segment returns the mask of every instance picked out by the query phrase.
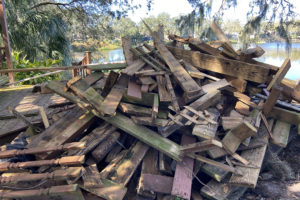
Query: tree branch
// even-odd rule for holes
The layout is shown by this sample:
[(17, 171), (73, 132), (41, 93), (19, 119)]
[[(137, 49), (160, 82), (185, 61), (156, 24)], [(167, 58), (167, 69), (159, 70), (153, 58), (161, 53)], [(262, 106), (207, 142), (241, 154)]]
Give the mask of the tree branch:
[(49, 5), (62, 6), (68, 6), (74, 3), (76, 0), (74, 0), (68, 3), (51, 2), (43, 2), (36, 5), (30, 8), (33, 9), (43, 6)]

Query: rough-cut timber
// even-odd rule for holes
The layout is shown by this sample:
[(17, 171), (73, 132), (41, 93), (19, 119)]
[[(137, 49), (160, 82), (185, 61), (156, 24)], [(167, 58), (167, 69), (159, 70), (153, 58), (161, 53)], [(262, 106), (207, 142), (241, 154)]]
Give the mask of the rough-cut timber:
[(166, 194), (171, 194), (173, 182), (173, 177), (159, 175), (149, 174), (142, 174), (141, 176), (143, 188), (141, 188), (145, 191), (151, 191)]
[(175, 78), (178, 82), (186, 94), (187, 96), (191, 97), (195, 96), (199, 96), (200, 93), (201, 95), (201, 88), (190, 76), (184, 68), (179, 62), (171, 53), (159, 39), (157, 35), (153, 34), (154, 39), (156, 47), (168, 65)]
[(269, 69), (265, 67), (259, 65), (251, 64), (244, 62), (223, 58), (218, 57), (194, 51), (185, 50), (168, 46), (168, 48), (178, 59), (182, 59), (190, 63), (194, 66), (198, 68), (207, 70), (240, 78), (246, 80), (252, 81), (258, 83), (265, 83), (268, 81), (269, 73)]
[(278, 84), (281, 83), (281, 82), (288, 71), (290, 69), (291, 65), (290, 59), (287, 58), (282, 65), (275, 75), (272, 80), (267, 87), (267, 90), (272, 90), (270, 89), (274, 87), (273, 86)]
[(289, 135), (291, 127), (291, 124), (277, 120), (274, 127), (273, 132), (273, 138), (272, 136), (271, 141), (274, 145), (275, 144), (284, 148), (287, 146)]

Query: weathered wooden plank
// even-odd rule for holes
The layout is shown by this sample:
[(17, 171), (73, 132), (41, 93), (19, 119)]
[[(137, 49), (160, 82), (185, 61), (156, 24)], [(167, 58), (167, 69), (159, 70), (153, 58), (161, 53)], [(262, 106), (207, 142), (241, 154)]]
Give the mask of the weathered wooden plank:
[(107, 179), (109, 179), (115, 182), (124, 186), (128, 183), (135, 171), (147, 152), (149, 148), (149, 146), (144, 144), (140, 142), (138, 142), (127, 152), (124, 156), (119, 162), (118, 164), (113, 171), (113, 172), (108, 175)]
[[(133, 136), (152, 147), (160, 151), (161, 151), (172, 158), (176, 160), (181, 160), (180, 151), (179, 145), (173, 142), (168, 139), (164, 138), (153, 131), (143, 126), (137, 125), (129, 118), (117, 112), (115, 116), (111, 117), (105, 117), (101, 115), (95, 111), (93, 111), (94, 114), (129, 134)], [(78, 98), (72, 98), (72, 100), (68, 98), (69, 94), (65, 92), (64, 91), (61, 87), (54, 88), (50, 86), (49, 88), (52, 88), (53, 91), (75, 103), (79, 102), (79, 103), (83, 104), (82, 103)], [(51, 82), (46, 85), (51, 85), (52, 82)], [(203, 101), (202, 104), (206, 104)]]
[(47, 117), (46, 112), (44, 108), (45, 107), (40, 107), (39, 110), (40, 114), (42, 118), (42, 119), (45, 129), (49, 127), (50, 125)]
[(229, 183), (233, 185), (237, 185), (245, 187), (255, 188), (258, 178), (260, 170), (265, 154), (268, 142), (268, 134), (265, 126), (261, 125), (257, 133), (257, 137), (256, 138), (251, 140), (250, 144), (256, 142), (254, 141), (258, 139), (265, 142), (267, 144), (265, 144), (261, 147), (243, 151), (240, 155), (247, 160), (255, 166), (257, 167), (255, 168), (248, 167), (242, 166), (236, 166), (237, 169), (241, 172), (241, 176), (235, 175), (234, 175), (230, 178)]
[(200, 93), (201, 95), (201, 87), (194, 81), (183, 67), (178, 61), (165, 46), (159, 39), (157, 35), (154, 33), (151, 35), (153, 36), (156, 47), (166, 62), (174, 76), (174, 77), (187, 95), (191, 97), (194, 96), (199, 96)]
[(190, 153), (194, 153), (206, 151), (213, 148), (218, 147), (222, 148), (223, 147), (222, 143), (217, 140), (213, 139), (208, 139), (210, 140), (205, 140), (200, 142), (184, 145), (182, 146), (181, 151), (183, 155)]
[(140, 85), (136, 84), (137, 83), (131, 80), (128, 82), (128, 86), (127, 95), (130, 97), (141, 100), (142, 98), (141, 89)]
[(171, 194), (173, 182), (173, 177), (164, 176), (160, 175), (148, 174), (142, 174), (141, 177), (142, 180), (141, 180), (143, 187), (141, 188), (145, 191), (151, 191), (166, 194)]
[(224, 148), (231, 153), (234, 153), (242, 142), (247, 138), (253, 135), (257, 132), (256, 128), (246, 121), (245, 121), (233, 129), (226, 133), (226, 134), (222, 141)]
[(271, 111), (272, 109), (275, 105), (281, 93), (281, 88), (275, 87), (273, 87), (269, 96), (263, 106), (263, 114), (267, 116)]
[[(43, 132), (32, 139), (30, 143), (26, 147), (28, 148), (41, 147), (45, 148), (50, 147), (61, 145), (71, 141), (78, 136), (92, 123), (95, 117), (91, 112), (86, 113), (79, 108), (75, 108), (70, 111)], [(44, 159), (51, 158), (55, 155), (55, 151), (51, 153), (43, 154), (38, 154), (39, 157)]]
[(134, 123), (142, 125), (152, 126), (157, 127), (163, 127), (167, 125), (168, 121), (167, 119), (163, 119), (155, 118), (153, 121), (152, 117), (141, 117), (131, 116), (131, 118), (134, 122)]
[(274, 144), (275, 144), (284, 148), (287, 146), (288, 140), (289, 135), (291, 127), (291, 124), (277, 120), (274, 127), (273, 132), (273, 138), (271, 138), (271, 142)]
[(228, 44), (233, 51), (234, 51), (234, 50), (229, 40), (226, 35), (225, 35), (221, 29), (217, 24), (215, 21), (213, 21), (210, 26), (211, 30), (214, 32), (216, 36), (219, 40), (224, 42)]
[(131, 38), (126, 37), (122, 37), (121, 39), (122, 43), (122, 46), (123, 52), (127, 65), (131, 65), (133, 63), (135, 59), (133, 53), (130, 51), (131, 47)]
[(140, 59), (136, 60), (131, 64), (121, 71), (122, 74), (127, 74), (129, 76), (133, 76), (135, 72), (139, 71), (146, 63)]
[(151, 115), (152, 120), (155, 120), (157, 117), (159, 106), (159, 102), (158, 95), (156, 94), (154, 94), (154, 96)]
[(166, 86), (166, 81), (163, 77), (162, 75), (158, 75), (157, 77), (156, 75), (156, 78), (158, 86), (159, 97), (161, 102), (171, 102), (171, 98), (170, 93), (168, 93)]
[(243, 102), (238, 100), (235, 105), (235, 110), (239, 113), (243, 115), (248, 116), (250, 111), (250, 109), (249, 105), (248, 105)]
[(197, 50), (203, 53), (204, 53), (216, 56), (221, 56), (220, 53), (221, 51), (216, 48), (213, 47), (207, 44), (196, 38), (190, 38), (188, 39), (189, 45), (189, 47), (193, 50)]
[(121, 76), (117, 82), (113, 87), (102, 103), (99, 109), (100, 113), (104, 115), (108, 115), (111, 116), (115, 113), (118, 106), (124, 94), (126, 89), (126, 85), (128, 81), (128, 77), (125, 75), (121, 75)]
[(11, 169), (17, 169), (31, 167), (50, 166), (62, 165), (60, 166), (68, 165), (76, 165), (83, 164), (84, 162), (85, 157), (84, 155), (82, 156), (68, 156), (57, 159), (49, 160), (28, 161), (24, 162), (18, 162), (14, 163), (8, 162), (1, 162), (0, 165), (0, 171), (7, 171)]
[[(120, 110), (124, 113), (132, 115), (140, 116), (151, 117), (151, 115), (152, 109), (150, 108), (145, 107), (132, 104), (126, 103), (121, 102), (119, 105)], [(167, 118), (167, 112), (165, 111), (159, 111), (157, 115), (158, 118), (165, 119)]]
[[(193, 159), (186, 156), (185, 156), (182, 161), (183, 162), (177, 162), (176, 167), (173, 184), (171, 194), (174, 196), (185, 199), (190, 199), (192, 186), (193, 174), (194, 161)], [(181, 145), (188, 145), (193, 143), (197, 140), (195, 139), (197, 138), (189, 136), (183, 135), (182, 134)]]
[(58, 169), (48, 173), (37, 173), (31, 174), (33, 173), (23, 174), (18, 173), (12, 174), (10, 173), (7, 177), (5, 173), (4, 172), (0, 178), (0, 183), (3, 184), (14, 184), (20, 182), (32, 181), (36, 181), (50, 178), (54, 180), (66, 180), (69, 178), (76, 178), (80, 176), (81, 176), (83, 169), (82, 167), (69, 167), (65, 169)]
[(207, 164), (205, 164), (201, 167), (201, 171), (202, 171), (211, 177), (215, 180), (219, 182), (220, 182), (228, 175), (228, 171), (223, 170), (215, 166)]
[(300, 113), (298, 112), (293, 111), (289, 111), (289, 110), (278, 107), (275, 106), (271, 111), (268, 116), (278, 120), (292, 124), (297, 126), (298, 125), (300, 124)]
[(171, 97), (171, 99), (172, 105), (175, 111), (175, 112), (179, 112), (180, 110), (179, 104), (178, 103), (177, 98), (172, 85), (170, 78), (168, 74), (165, 74), (166, 85), (169, 93)]
[(289, 58), (287, 58), (282, 65), (275, 75), (272, 80), (267, 87), (267, 90), (271, 90), (271, 87), (272, 89), (274, 85), (278, 85), (282, 80), (286, 74), (289, 70), (291, 66), (291, 63)]
[(101, 142), (91, 153), (91, 154), (96, 162), (98, 163), (102, 161), (103, 159), (112, 148), (115, 143), (116, 143), (120, 136), (120, 133), (118, 132), (113, 132), (104, 140), (106, 141)]
[(185, 50), (168, 46), (168, 48), (178, 59), (182, 59), (190, 63), (194, 66), (198, 68), (207, 70), (236, 77), (247, 80), (259, 83), (264, 83), (268, 81), (269, 71), (271, 71), (267, 68), (259, 65), (251, 64), (239, 61), (223, 58), (218, 57), (194, 51)]
[(230, 85), (227, 81), (226, 79), (220, 79), (220, 80), (207, 84), (202, 87), (202, 90), (206, 93), (207, 93), (214, 90), (220, 90), (229, 86)]
[(82, 177), (84, 183), (81, 187), (85, 190), (102, 198), (109, 200), (122, 200), (127, 192), (127, 188), (121, 185), (107, 179), (102, 178), (97, 169), (97, 165), (92, 165), (90, 166), (85, 168), (85, 172)]
[[(221, 96), (221, 94), (219, 90), (215, 90), (210, 92), (209, 92), (201, 97), (197, 100), (190, 104), (189, 106), (196, 110), (202, 110), (206, 109), (211, 106), (215, 104), (220, 100)], [(164, 127), (160, 130), (161, 134), (166, 137), (168, 136), (177, 130), (181, 127), (178, 123), (176, 123), (172, 120), (173, 121), (169, 123), (168, 126)], [(187, 119), (186, 119), (179, 114), (177, 114), (174, 120), (184, 124), (187, 122)], [(179, 112), (182, 113), (189, 115), (193, 115), (194, 114), (186, 109), (183, 109), (183, 110)]]
[(214, 180), (212, 180), (207, 183), (207, 186), (203, 186), (200, 191), (201, 195), (205, 197), (206, 198), (213, 200), (227, 200), (230, 194), (231, 193), (239, 188), (235, 186), (232, 186), (226, 183), (220, 183)]
[(105, 82), (105, 84), (103, 90), (101, 94), (101, 96), (106, 97), (113, 87), (117, 81), (119, 77), (119, 73), (112, 71), (111, 70)]
[(3, 199), (19, 199), (19, 198), (23, 199), (27, 199), (29, 200), (33, 198), (39, 200), (43, 199), (48, 200), (55, 198), (59, 198), (69, 200), (84, 200), (84, 197), (83, 197), (77, 184), (71, 184), (73, 185), (68, 185), (52, 186), (48, 188), (30, 190), (6, 191), (6, 190), (1, 191), (0, 198)]

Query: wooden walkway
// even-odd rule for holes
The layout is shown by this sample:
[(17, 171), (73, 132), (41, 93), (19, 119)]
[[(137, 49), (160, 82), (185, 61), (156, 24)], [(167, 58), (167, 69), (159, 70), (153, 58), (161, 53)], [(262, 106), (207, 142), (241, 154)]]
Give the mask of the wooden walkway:
[[(12, 116), (7, 109), (8, 105), (14, 108), (19, 112), (23, 114), (31, 114), (40, 112), (38, 107), (43, 106), (48, 114), (51, 110), (47, 109), (49, 105), (66, 102), (64, 98), (56, 94), (50, 93), (52, 94), (46, 94), (32, 93), (32, 88), (27, 88), (25, 89), (19, 89), (4, 91), (0, 91), (0, 138), (7, 136), (17, 131), (23, 130), (27, 127), (23, 121), (15, 118), (7, 119), (3, 118), (9, 118)], [(40, 121), (41, 117), (40, 118), (39, 114), (34, 116), (26, 117), (32, 122)]]

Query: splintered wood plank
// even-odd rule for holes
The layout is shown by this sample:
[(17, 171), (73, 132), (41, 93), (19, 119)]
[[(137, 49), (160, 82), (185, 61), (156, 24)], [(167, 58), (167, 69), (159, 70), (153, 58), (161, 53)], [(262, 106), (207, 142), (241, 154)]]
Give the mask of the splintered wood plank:
[(107, 154), (112, 148), (115, 143), (116, 143), (120, 136), (120, 133), (118, 132), (112, 132), (105, 140), (105, 141), (100, 143), (91, 153), (91, 154), (96, 162), (98, 163), (102, 161)]
[(46, 112), (44, 108), (45, 107), (40, 107), (39, 110), (40, 114), (42, 118), (45, 129), (49, 127), (50, 125), (47, 117)]
[(130, 97), (137, 99), (142, 99), (141, 89), (140, 85), (136, 84), (134, 81), (130, 80), (128, 83), (128, 88), (127, 95)]
[(267, 116), (271, 111), (272, 109), (275, 105), (281, 93), (281, 88), (275, 87), (273, 87), (269, 96), (263, 106), (263, 114)]
[(103, 90), (101, 94), (101, 96), (106, 97), (113, 87), (117, 81), (119, 77), (119, 73), (112, 71), (111, 70), (105, 82), (105, 84)]
[(292, 111), (278, 107), (273, 107), (273, 108), (269, 114), (268, 116), (278, 120), (292, 124), (297, 126), (298, 125), (300, 124), (300, 113), (298, 112)]
[(152, 108), (152, 112), (151, 116), (152, 120), (155, 120), (157, 117), (159, 106), (159, 102), (158, 95), (156, 94), (154, 94), (154, 96)]
[[(188, 106), (196, 110), (204, 110), (213, 105), (217, 104), (221, 97), (221, 94), (219, 90), (213, 90), (215, 91), (211, 91), (201, 97)], [(160, 130), (161, 134), (166, 137), (168, 136), (177, 130), (181, 127), (179, 124), (180, 123), (184, 124), (188, 121), (188, 120), (179, 114), (177, 114), (174, 118), (174, 120), (171, 120), (168, 126), (164, 127)], [(185, 114), (191, 116), (195, 114), (193, 113), (187, 109), (184, 109), (180, 111), (180, 113)], [(178, 123), (174, 122), (175, 121), (180, 122)]]
[(31, 190), (25, 190), (11, 191), (5, 190), (1, 191), (0, 198), (3, 199), (20, 199), (18, 198), (25, 199), (43, 199), (48, 200), (55, 198), (70, 200), (84, 200), (84, 198), (77, 184), (71, 184), (73, 185), (68, 185), (52, 186), (48, 188), (35, 189)]
[[(202, 125), (195, 125), (193, 129), (192, 134), (204, 139), (211, 139), (215, 138), (216, 132), (218, 128), (218, 122), (217, 124), (213, 124), (209, 123), (210, 124)], [(210, 112), (210, 116), (209, 118), (214, 121), (217, 122), (219, 118), (220, 114), (218, 110), (214, 108), (209, 108), (208, 111)]]
[(241, 79), (252, 81), (258, 83), (264, 83), (268, 81), (269, 73), (270, 69), (266, 67), (262, 66), (234, 60), (218, 57), (194, 51), (185, 50), (168, 46), (168, 48), (178, 59), (182, 59), (190, 63), (194, 66), (198, 68), (207, 70), (240, 78)]
[[(92, 110), (93, 114), (110, 123), (114, 126), (133, 136), (152, 147), (164, 153), (175, 160), (179, 161), (181, 160), (180, 151), (180, 146), (174, 142), (168, 139), (161, 136), (152, 130), (140, 125), (135, 124), (132, 120), (121, 113), (117, 112), (115, 116), (111, 117), (105, 117), (103, 116), (95, 110)], [(69, 98), (70, 94), (65, 92), (60, 83), (54, 82), (57, 87), (53, 87), (52, 82), (47, 84), (51, 90), (73, 102), (83, 105), (82, 101), (77, 97)], [(203, 101), (202, 104), (206, 104)], [(90, 102), (94, 107), (95, 106)]]
[(121, 71), (122, 74), (127, 74), (129, 76), (133, 76), (135, 72), (139, 71), (146, 63), (140, 59), (135, 60), (132, 64), (131, 64), (126, 67), (126, 68)]
[(156, 75), (156, 78), (158, 86), (159, 97), (161, 102), (171, 102), (171, 98), (170, 93), (168, 93), (166, 86), (166, 81), (162, 75), (158, 75), (157, 77)]
[(223, 129), (225, 130), (232, 129), (236, 127), (242, 123), (244, 119), (244, 117), (234, 117), (228, 116), (230, 117), (221, 117), (222, 125)]
[(178, 103), (177, 98), (172, 85), (171, 80), (168, 74), (165, 74), (166, 85), (169, 93), (170, 93), (172, 104), (172, 105), (175, 110), (175, 112), (179, 112), (180, 110), (179, 104)]
[(227, 81), (226, 79), (220, 79), (220, 80), (207, 84), (202, 87), (203, 92), (207, 93), (214, 90), (220, 90), (230, 85)]
[(273, 130), (273, 138), (271, 138), (271, 142), (274, 144), (275, 144), (284, 148), (287, 146), (289, 135), (291, 127), (291, 124), (277, 120)]
[(205, 77), (215, 81), (219, 81), (220, 79), (216, 77), (209, 75), (199, 71), (198, 69), (189, 63), (183, 60), (180, 60), (180, 63), (183, 64), (183, 65), (187, 71), (191, 76), (191, 77), (199, 79), (204, 79)]
[(275, 85), (280, 84), (282, 80), (286, 74), (289, 70), (291, 66), (291, 63), (289, 58), (287, 58), (282, 65), (275, 75), (272, 80), (267, 87), (267, 90), (271, 90), (271, 88)]
[(205, 140), (201, 142), (195, 143), (184, 145), (182, 146), (181, 151), (183, 154), (194, 153), (206, 151), (213, 148), (218, 147), (223, 148), (222, 143), (217, 140), (213, 139), (209, 139), (211, 140)]
[(140, 142), (137, 142), (137, 144), (133, 146), (133, 148), (128, 151), (120, 161), (113, 171), (107, 178), (115, 182), (124, 186), (128, 183), (135, 171), (147, 152), (149, 148), (149, 146), (144, 144)]
[(122, 37), (121, 39), (122, 43), (122, 46), (123, 52), (127, 65), (131, 65), (134, 61), (134, 55), (130, 50), (132, 46), (131, 45), (131, 38), (126, 37)]
[[(92, 113), (88, 112), (85, 113), (84, 111), (77, 107), (67, 113), (42, 133), (33, 138), (31, 142), (25, 148), (42, 147), (51, 147), (61, 145), (74, 140), (78, 136), (83, 133), (83, 131), (94, 121), (95, 117)], [(53, 157), (55, 154), (55, 152), (50, 153), (38, 155), (39, 157), (44, 159)]]
[(237, 78), (228, 76), (227, 75), (226, 79), (233, 87), (237, 89), (237, 91), (244, 93), (243, 92), (245, 91), (247, 85), (247, 81)]
[(142, 189), (145, 191), (151, 191), (166, 194), (171, 194), (173, 182), (173, 177), (159, 175), (151, 174), (146, 174), (146, 173), (141, 175), (141, 180), (143, 187)]
[[(177, 162), (176, 167), (171, 195), (178, 197), (185, 199), (190, 199), (191, 195), (192, 184), (193, 176), (194, 159), (186, 156), (184, 156), (182, 162)], [(196, 142), (196, 138), (194, 137), (189, 136), (185, 135), (182, 135), (181, 144), (182, 145), (188, 145)]]
[(222, 30), (221, 29), (216, 23), (217, 22), (213, 21), (210, 26), (210, 27), (215, 34), (217, 38), (221, 41), (225, 42), (234, 50), (229, 40)]
[(255, 188), (258, 178), (263, 161), (268, 143), (268, 134), (265, 126), (261, 125), (257, 133), (257, 137), (251, 140), (250, 144), (255, 143), (257, 139), (265, 142), (265, 144), (261, 147), (255, 148), (248, 150), (242, 151), (241, 156), (251, 163), (253, 165), (257, 167), (257, 168), (244, 167), (236, 166), (237, 169), (241, 172), (241, 176), (236, 175), (232, 175), (232, 176), (229, 181), (230, 184), (245, 187)]
[(162, 56), (169, 67), (174, 76), (174, 77), (178, 82), (181, 87), (187, 95), (191, 97), (199, 95), (201, 91), (201, 87), (193, 80), (184, 68), (179, 62), (166, 47), (159, 39), (157, 35), (154, 33), (152, 35), (154, 39), (156, 48), (157, 48), (161, 55)]
[(84, 155), (82, 156), (68, 156), (57, 159), (49, 160), (40, 160), (34, 161), (18, 162), (14, 163), (8, 162), (1, 162), (0, 165), (0, 170), (1, 172), (10, 170), (11, 169), (19, 169), (31, 167), (50, 166), (55, 166), (59, 165), (62, 166), (75, 165), (79, 165), (84, 163), (85, 156)]
[(248, 122), (246, 121), (243, 122), (243, 123), (226, 133), (226, 134), (222, 141), (224, 148), (231, 153), (234, 153), (242, 142), (247, 138), (253, 135), (257, 132), (257, 129)]
[(122, 200), (127, 192), (127, 188), (121, 185), (107, 179), (102, 178), (98, 171), (97, 167), (95, 164), (85, 168), (85, 172), (82, 176), (83, 181), (83, 185), (81, 187), (85, 190), (102, 198), (109, 200)]
[(204, 53), (217, 56), (221, 56), (220, 54), (220, 50), (209, 45), (196, 38), (190, 38), (188, 39), (189, 45), (189, 47), (193, 50), (197, 50), (203, 53)]
[(106, 115), (112, 116), (115, 113), (118, 106), (122, 98), (124, 93), (126, 90), (126, 85), (128, 81), (128, 77), (125, 75), (121, 75), (121, 76), (117, 82), (113, 87), (109, 93), (101, 104), (99, 110), (101, 114)]

